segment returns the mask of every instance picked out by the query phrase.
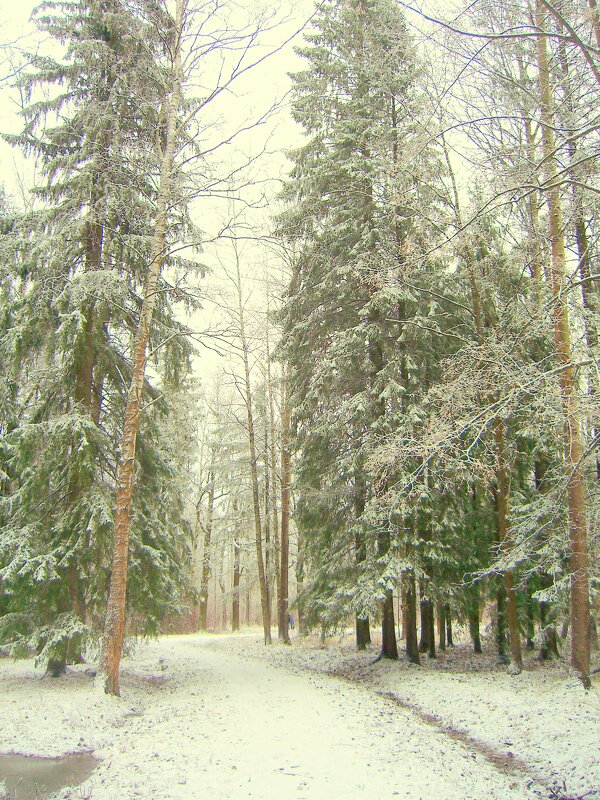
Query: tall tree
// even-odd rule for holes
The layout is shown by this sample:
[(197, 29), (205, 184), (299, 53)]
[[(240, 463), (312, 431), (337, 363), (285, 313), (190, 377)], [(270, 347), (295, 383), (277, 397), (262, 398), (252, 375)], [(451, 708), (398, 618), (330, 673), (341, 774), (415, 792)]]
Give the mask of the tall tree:
[[(12, 614), (3, 621), (7, 637), (34, 645), (42, 658), (52, 658), (64, 667), (66, 657), (77, 657), (83, 635), (95, 628), (104, 607), (116, 453), (119, 443), (118, 418), (126, 402), (124, 383), (131, 372), (126, 345), (139, 296), (142, 264), (149, 251), (152, 209), (148, 180), (131, 169), (140, 152), (146, 157), (158, 121), (156, 84), (149, 80), (159, 46), (147, 22), (122, 2), (99, 3), (92, 0), (75, 6), (47, 3), (36, 14), (39, 29), (67, 47), (63, 58), (35, 56), (18, 78), (24, 101), (24, 131), (10, 140), (38, 158), (40, 180), (33, 209), (21, 215), (11, 234), (16, 258), (11, 280), (21, 299), (12, 329), (2, 328), (1, 350), (21, 384), (22, 409), (7, 463), (13, 489), (4, 500), (12, 523), (3, 529), (1, 543), (4, 578), (14, 585)], [(142, 594), (131, 591), (132, 605), (154, 599), (168, 612), (178, 602), (173, 580), (177, 574), (173, 538), (183, 533), (178, 500), (166, 512), (160, 508), (154, 480), (171, 472), (166, 457), (157, 447), (157, 425), (169, 403), (146, 381), (144, 396), (154, 403), (145, 423), (140, 457), (146, 477), (140, 496), (140, 511), (133, 532), (136, 572), (146, 570), (147, 587)], [(173, 321), (168, 292), (163, 292), (153, 334), (173, 337), (156, 360), (169, 365), (172, 378), (184, 370), (189, 351), (176, 334), (182, 327)], [(158, 617), (156, 606), (146, 619), (152, 625)], [(147, 554), (161, 551), (164, 558), (149, 559)]]
[[(295, 266), (282, 316), (284, 328), (282, 350), (288, 364), (297, 453), (298, 521), (301, 529), (306, 567), (310, 562), (312, 585), (304, 590), (305, 603), (326, 627), (335, 627), (349, 612), (357, 612), (357, 646), (364, 645), (362, 620), (379, 609), (383, 622), (383, 656), (396, 657), (392, 596), (396, 574), (397, 527), (390, 531), (389, 516), (377, 512), (387, 491), (387, 476), (367, 468), (367, 453), (391, 427), (399, 424), (407, 382), (418, 380), (415, 368), (410, 377), (405, 346), (406, 291), (401, 282), (414, 214), (429, 201), (417, 186), (416, 173), (430, 157), (430, 150), (420, 142), (415, 121), (417, 67), (410, 38), (396, 4), (384, 0), (359, 0), (345, 4), (326, 3), (318, 8), (307, 47), (298, 50), (309, 66), (294, 76), (293, 113), (308, 137), (307, 143), (292, 154), (294, 165), (283, 199), (289, 204), (279, 220), (280, 234), (295, 246)], [(409, 165), (412, 155), (422, 151), (422, 159)]]

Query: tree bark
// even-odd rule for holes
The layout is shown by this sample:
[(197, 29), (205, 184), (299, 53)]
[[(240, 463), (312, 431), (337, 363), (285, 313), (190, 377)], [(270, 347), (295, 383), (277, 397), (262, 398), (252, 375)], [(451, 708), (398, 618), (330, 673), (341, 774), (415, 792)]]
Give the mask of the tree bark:
[[(357, 650), (365, 650), (368, 644), (371, 644), (370, 625), (368, 617), (362, 617), (357, 614), (355, 617), (355, 637)], [(366, 488), (363, 476), (359, 467), (356, 471), (354, 483), (355, 495), (354, 502), (355, 512), (355, 516), (357, 520), (361, 517), (365, 510), (366, 498)], [(355, 540), (355, 558), (357, 570), (360, 574), (361, 565), (366, 559), (366, 542), (361, 532), (356, 525)]]
[[(276, 445), (278, 439), (275, 418), (275, 410), (274, 393), (275, 389), (271, 367), (272, 358), (271, 354), (269, 332), (269, 324), (267, 320), (266, 337), (267, 381), (268, 409), (271, 446), (269, 456), (269, 466), (265, 468), (270, 470), (272, 527), (273, 543), (273, 559), (275, 576), (276, 612), (278, 623), (278, 638), (283, 638), (279, 625), (280, 619), (281, 595), (281, 562), (282, 558), (280, 536), (280, 525), (278, 515), (278, 491), (281, 496), (281, 476), (277, 474), (278, 449)], [(267, 289), (267, 314), (270, 319), (269, 291)], [(283, 444), (281, 440), (284, 432), (280, 431), (280, 445), (283, 450)], [(289, 522), (288, 524), (288, 563), (289, 561)], [(289, 582), (289, 566), (288, 568), (288, 584)], [(286, 403), (283, 397), (282, 404)], [(286, 607), (286, 618), (288, 612)]]
[(432, 604), (430, 599), (425, 596), (426, 592), (425, 585), (422, 581), (420, 584), (420, 629), (419, 652), (422, 653), (430, 651), (431, 645), (431, 608)]
[(166, 129), (165, 144), (161, 159), (160, 181), (157, 199), (152, 258), (146, 278), (141, 309), (133, 351), (133, 368), (125, 415), (117, 477), (116, 507), (111, 578), (101, 649), (98, 678), (107, 694), (119, 695), (119, 672), (125, 625), (128, 562), (136, 447), (149, 336), (157, 294), (156, 290), (165, 255), (167, 227), (173, 181), (173, 171), (181, 88), (181, 37), (185, 0), (177, 0), (173, 44), (173, 60), (170, 77), (169, 96), (166, 101)]
[[(503, 422), (496, 417), (494, 428), (494, 434), (498, 462), (496, 468), (496, 490), (495, 495), (497, 511), (498, 536), (501, 549), (505, 550), (510, 540), (507, 518), (508, 514), (508, 492), (505, 462), (504, 435)], [(518, 619), (516, 591), (514, 587), (514, 578), (512, 569), (506, 569), (504, 575), (508, 612), (508, 624), (510, 651), (511, 656), (508, 670), (509, 674), (519, 674), (523, 668), (522, 654)]]
[[(382, 607), (382, 626), (381, 657), (397, 660), (398, 656), (394, 616), (393, 593), (392, 588), (386, 589)], [(379, 531), (377, 535), (377, 541), (378, 553), (380, 558), (384, 556), (389, 552), (390, 546), (390, 533), (387, 531)], [(383, 492), (384, 486), (382, 481), (379, 481), (376, 493), (378, 495)]]
[(445, 613), (443, 604), (438, 604), (437, 609), (438, 640), (438, 644), (439, 650), (443, 652), (446, 650), (446, 634)]
[(356, 615), (355, 620), (355, 628), (356, 650), (365, 650), (368, 644), (371, 644), (370, 625), (368, 618), (362, 618)]
[(504, 664), (509, 663), (509, 659), (507, 655), (507, 625), (506, 602), (506, 587), (503, 579), (499, 577), (496, 593), (496, 642), (499, 661)]
[(302, 539), (298, 532), (298, 553), (296, 563), (296, 583), (298, 599), (296, 605), (297, 611), (298, 633), (302, 636), (306, 636), (308, 632), (306, 624), (302, 599), (302, 594), (303, 590), (305, 573)]
[(446, 605), (445, 615), (446, 621), (446, 638), (447, 646), (454, 646), (453, 637), (452, 618), (449, 605)]
[[(577, 141), (573, 139), (568, 141), (569, 166), (572, 194), (572, 212), (578, 259), (578, 265), (581, 282), (581, 299), (586, 313), (583, 320), (588, 351), (592, 356), (598, 346), (598, 324), (600, 304), (591, 269), (592, 253), (591, 255), (584, 210), (584, 195), (579, 181), (577, 164), (578, 154)], [(571, 115), (575, 113), (571, 96), (569, 58), (563, 42), (559, 46), (559, 57), (562, 73), (562, 85), (567, 113)], [(587, 375), (588, 391), (592, 408), (598, 389), (597, 370)], [(596, 449), (596, 476), (600, 481), (600, 456)], [(594, 441), (598, 432), (593, 425), (590, 429), (590, 439)]]
[(417, 664), (420, 664), (420, 660), (417, 636), (417, 603), (415, 579), (413, 570), (403, 573), (403, 578), (405, 602), (403, 607), (404, 617), (404, 628), (406, 636), (406, 655), (409, 662)]
[(250, 461), (250, 472), (252, 492), (256, 550), (262, 617), (264, 640), (264, 644), (271, 644), (272, 640), (271, 635), (270, 595), (263, 552), (263, 538), (258, 470), (258, 456), (257, 452), (252, 389), (250, 370), (249, 346), (246, 334), (244, 307), (242, 295), (242, 283), (238, 252), (236, 247), (235, 252), (236, 264), (239, 334), (241, 343), (244, 372), (245, 396), (247, 427)]
[(469, 629), (471, 638), (473, 645), (473, 650), (477, 655), (482, 653), (480, 634), (480, 625), (479, 608), (474, 606), (469, 613)]
[[(564, 459), (567, 487), (571, 583), (570, 589), (571, 665), (579, 676), (585, 688), (591, 687), (590, 663), (589, 564), (587, 534), (587, 516), (584, 479), (582, 465), (584, 450), (575, 371), (571, 355), (571, 336), (567, 302), (568, 290), (560, 192), (557, 179), (556, 146), (554, 132), (554, 116), (546, 38), (540, 34), (537, 38), (537, 61), (541, 108), (542, 139), (547, 185), (546, 196), (549, 214), (549, 234), (551, 246), (551, 284), (553, 300), (554, 332), (556, 353), (563, 368), (560, 373), (561, 399), (564, 422), (563, 437)], [(544, 13), (542, 0), (536, 0), (536, 25), (543, 30)]]
[(596, 46), (600, 49), (600, 14), (598, 9), (597, 0), (588, 0), (589, 7), (593, 30), (595, 35), (596, 42)]
[(396, 638), (394, 615), (393, 598), (393, 593), (391, 589), (387, 589), (383, 603), (382, 612), (382, 636), (381, 657), (396, 660), (398, 659), (398, 654)]
[(232, 631), (240, 631), (240, 545), (236, 536), (233, 543), (233, 555), (234, 553), (233, 566), (232, 607)]
[(529, 652), (534, 649), (535, 628), (535, 606), (532, 594), (531, 588), (528, 581), (526, 589), (526, 648)]
[(289, 631), (289, 534), (291, 487), (291, 463), (290, 440), (291, 412), (286, 383), (284, 382), (284, 390), (281, 418), (281, 510), (280, 543), (279, 593), (278, 636), (286, 644), (290, 644)]
[(264, 511), (263, 516), (265, 571), (265, 575), (267, 587), (269, 608), (269, 618), (271, 621), (273, 614), (272, 604), (273, 594), (273, 568), (274, 558), (273, 547), (271, 537), (271, 512), (272, 508), (271, 504), (272, 498), (270, 482), (270, 472), (269, 465), (270, 461), (269, 444), (269, 429), (268, 422), (265, 418), (265, 448), (263, 457), (264, 469)]
[(211, 458), (211, 465), (208, 477), (209, 483), (203, 546), (199, 596), (199, 613), (198, 626), (200, 631), (206, 632), (207, 628), (207, 617), (209, 590), (209, 584), (211, 572), (211, 548), (215, 490), (214, 457), (214, 453)]

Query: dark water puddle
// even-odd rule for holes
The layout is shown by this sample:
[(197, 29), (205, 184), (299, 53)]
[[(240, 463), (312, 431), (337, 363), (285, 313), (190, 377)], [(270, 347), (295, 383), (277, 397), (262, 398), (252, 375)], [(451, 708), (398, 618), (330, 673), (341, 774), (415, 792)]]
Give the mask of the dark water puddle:
[(62, 758), (47, 758), (18, 755), (0, 755), (0, 787), (4, 781), (10, 800), (42, 800), (63, 787), (80, 785), (90, 776), (100, 762), (89, 753), (68, 755)]

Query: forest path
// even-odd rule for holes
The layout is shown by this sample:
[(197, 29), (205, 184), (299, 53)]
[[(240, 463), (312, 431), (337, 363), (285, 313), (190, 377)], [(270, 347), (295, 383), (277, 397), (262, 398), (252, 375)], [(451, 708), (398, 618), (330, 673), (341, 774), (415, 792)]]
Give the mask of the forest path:
[(406, 710), (364, 688), (332, 677), (279, 666), (238, 655), (220, 646), (228, 637), (173, 636), (148, 644), (124, 669), (122, 688), (124, 700), (135, 703), (113, 719), (110, 739), (96, 742), (104, 762), (97, 771), (93, 800), (152, 798), (175, 800), (200, 797), (234, 800), (238, 798), (336, 800), (404, 798), (408, 800), (478, 800), (534, 797), (524, 783), (495, 769), (486, 759), (434, 729)]

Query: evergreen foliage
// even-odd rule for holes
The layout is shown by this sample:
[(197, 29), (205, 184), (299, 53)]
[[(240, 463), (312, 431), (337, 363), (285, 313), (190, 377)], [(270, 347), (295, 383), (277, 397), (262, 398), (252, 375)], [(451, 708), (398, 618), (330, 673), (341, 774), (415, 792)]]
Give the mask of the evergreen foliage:
[[(2, 619), (2, 640), (36, 649), (42, 658), (76, 657), (82, 635), (98, 630), (107, 593), (118, 445), (131, 369), (129, 357), (131, 340), (152, 243), (154, 186), (159, 160), (157, 149), (161, 125), (163, 43), (155, 27), (157, 10), (149, 5), (141, 11), (126, 3), (90, 1), (76, 4), (46, 3), (36, 11), (38, 28), (64, 47), (64, 58), (33, 56), (31, 70), (20, 74), (19, 84), (26, 101), (23, 132), (11, 140), (37, 158), (40, 174), (34, 210), (18, 215), (8, 236), (12, 257), (8, 282), (13, 296), (3, 298), (4, 323), (0, 345), (7, 373), (16, 383), (17, 422), (7, 434), (3, 469), (7, 475), (0, 511), (5, 521), (0, 540), (2, 582), (10, 613)], [(162, 389), (146, 383), (145, 400), (151, 407), (140, 430), (136, 506), (131, 549), (132, 579), (128, 595), (131, 609), (145, 631), (156, 631), (159, 618), (177, 608), (181, 575), (177, 550), (186, 533), (181, 499), (177, 498), (176, 462), (160, 436), (161, 419), (170, 412), (164, 392), (187, 372), (190, 352), (181, 324), (173, 318), (171, 286), (163, 280), (152, 337), (156, 375), (162, 375)], [(188, 219), (177, 219), (169, 235), (180, 242), (190, 228)], [(192, 268), (192, 263), (171, 260), (171, 275)]]

